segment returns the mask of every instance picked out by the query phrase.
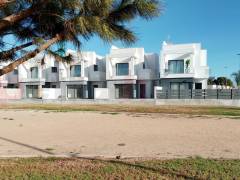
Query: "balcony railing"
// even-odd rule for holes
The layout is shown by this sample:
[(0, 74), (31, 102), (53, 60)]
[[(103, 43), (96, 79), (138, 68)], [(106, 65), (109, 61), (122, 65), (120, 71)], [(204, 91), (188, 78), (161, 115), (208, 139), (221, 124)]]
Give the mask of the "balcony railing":
[(177, 72), (179, 73), (170, 72), (170, 70), (168, 69), (164, 69), (164, 73), (167, 74), (193, 74), (194, 72), (193, 68), (186, 68), (185, 67), (184, 72)]

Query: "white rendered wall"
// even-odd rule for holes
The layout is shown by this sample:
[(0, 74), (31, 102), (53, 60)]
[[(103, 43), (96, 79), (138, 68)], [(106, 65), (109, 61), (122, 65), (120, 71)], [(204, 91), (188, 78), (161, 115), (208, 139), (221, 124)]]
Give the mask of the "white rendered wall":
[(108, 88), (95, 88), (94, 91), (94, 99), (109, 99), (109, 92)]
[(61, 96), (61, 89), (53, 88), (43, 88), (42, 91), (42, 99), (59, 99)]

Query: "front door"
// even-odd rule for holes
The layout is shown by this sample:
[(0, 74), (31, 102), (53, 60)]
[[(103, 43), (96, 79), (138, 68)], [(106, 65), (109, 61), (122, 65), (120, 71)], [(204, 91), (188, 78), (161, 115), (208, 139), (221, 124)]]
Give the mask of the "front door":
[(140, 84), (140, 98), (142, 99), (146, 98), (145, 93), (146, 95), (146, 85), (144, 84)]

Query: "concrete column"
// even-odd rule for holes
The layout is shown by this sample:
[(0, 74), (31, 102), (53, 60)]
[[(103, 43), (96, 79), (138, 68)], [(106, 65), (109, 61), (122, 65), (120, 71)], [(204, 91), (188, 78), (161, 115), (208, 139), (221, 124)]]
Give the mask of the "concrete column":
[(84, 98), (87, 99), (88, 99), (88, 90), (87, 85), (85, 85), (83, 86), (84, 94)]
[(136, 84), (133, 84), (133, 98), (136, 99), (137, 97)]
[(61, 95), (62, 100), (67, 100), (67, 87), (66, 83), (62, 82), (60, 83)]
[(38, 98), (42, 98), (42, 85), (38, 85)]
[(85, 71), (84, 60), (81, 60), (81, 77), (85, 77)]

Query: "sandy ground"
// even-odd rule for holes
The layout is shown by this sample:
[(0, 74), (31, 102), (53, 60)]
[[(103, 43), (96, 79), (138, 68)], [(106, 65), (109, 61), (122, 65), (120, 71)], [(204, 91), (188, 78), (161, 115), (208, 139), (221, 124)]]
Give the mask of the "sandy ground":
[(18, 156), (22, 157), (35, 156), (88, 156), (93, 157), (98, 156), (110, 158), (118, 156), (125, 157), (164, 158), (179, 158), (193, 156), (197, 156), (215, 158), (240, 158), (240, 120), (216, 117), (178, 115), (148, 114), (129, 114), (125, 113), (113, 114), (107, 114), (99, 112), (62, 112), (19, 110), (0, 110), (0, 157), (11, 157)]

